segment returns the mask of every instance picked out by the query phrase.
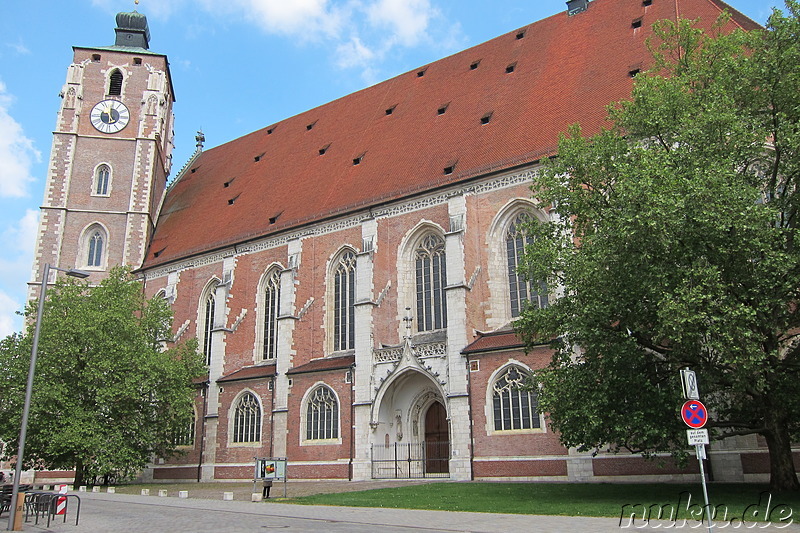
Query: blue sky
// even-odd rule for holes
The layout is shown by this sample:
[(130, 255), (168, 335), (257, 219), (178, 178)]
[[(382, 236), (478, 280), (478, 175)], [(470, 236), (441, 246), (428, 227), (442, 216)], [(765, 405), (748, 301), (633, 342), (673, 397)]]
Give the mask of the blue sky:
[[(168, 55), (177, 99), (173, 174), (180, 169), (194, 150), (196, 130), (203, 129), (207, 147), (213, 147), (270, 124), (564, 10), (564, 0), (141, 0), (137, 7), (132, 0), (27, 0), (3, 2), (0, 12), (0, 337), (22, 329), (22, 320), (15, 312), (22, 309), (30, 276), (34, 242), (61, 89), (72, 57), (72, 46), (108, 46), (114, 43), (115, 13), (136, 9), (147, 16), (151, 33), (150, 50)], [(729, 0), (729, 4), (763, 25), (774, 7), (784, 5), (774, 0)]]

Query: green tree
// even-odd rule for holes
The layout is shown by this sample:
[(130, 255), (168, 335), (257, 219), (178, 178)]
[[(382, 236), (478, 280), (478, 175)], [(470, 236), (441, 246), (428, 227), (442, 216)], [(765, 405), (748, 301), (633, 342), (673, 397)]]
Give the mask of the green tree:
[[(127, 269), (116, 268), (99, 285), (91, 287), (85, 282), (62, 280), (49, 290), (42, 321), (36, 370), (24, 459), (26, 467), (76, 470), (75, 484), (80, 485), (103, 476), (126, 477), (135, 474), (154, 456), (168, 456), (175, 451), (174, 436), (183, 433), (193, 417), (194, 388), (191, 380), (203, 373), (203, 365), (194, 340), (167, 348), (171, 334), (172, 310), (163, 298), (145, 299), (140, 282), (135, 280)], [(0, 436), (7, 443), (6, 454), (13, 456), (16, 450), (34, 326), (32, 322), (26, 335), (15, 334), (0, 341)], [(33, 302), (25, 312), (31, 322), (36, 315), (36, 306)]]
[(715, 438), (760, 434), (768, 445), (772, 490), (798, 490), (790, 443), (800, 435), (800, 251), (797, 225), (800, 165), (800, 3), (787, 0), (788, 15), (776, 9), (764, 30), (726, 32), (724, 17), (708, 32), (687, 21), (658, 23), (650, 46), (656, 61), (653, 69), (637, 76), (631, 100), (610, 107), (611, 128), (587, 139), (576, 125), (560, 141), (558, 155), (534, 181), (533, 194), (552, 209), (552, 223), (531, 226), (534, 238), (525, 263), (530, 279), (545, 279), (562, 294), (546, 309), (528, 309), (517, 325), (528, 343), (554, 342), (555, 354), (550, 365), (538, 373), (541, 404), (566, 445), (588, 451), (607, 447), (651, 455), (666, 451), (685, 459), (686, 439), (678, 411), (681, 404), (679, 369), (689, 367), (697, 371), (701, 394), (712, 414), (709, 425)]

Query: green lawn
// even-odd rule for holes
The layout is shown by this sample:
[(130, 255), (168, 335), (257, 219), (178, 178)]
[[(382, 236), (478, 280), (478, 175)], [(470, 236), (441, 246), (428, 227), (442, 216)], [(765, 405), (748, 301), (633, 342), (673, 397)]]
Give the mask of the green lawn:
[[(356, 492), (315, 495), (281, 501), (301, 504), (382, 507), (524, 514), (619, 517), (623, 505), (643, 504), (646, 508), (656, 503), (660, 506), (671, 504), (681, 510), (679, 517), (692, 518), (687, 512), (687, 496), (691, 494), (690, 504), (704, 506), (701, 485), (655, 484), (571, 484), (549, 483), (501, 483), (473, 482), (469, 483), (436, 483)], [(747, 509), (746, 521), (764, 520), (767, 504), (766, 486), (749, 484), (709, 484), (710, 504), (721, 512), (727, 509), (727, 519), (740, 518)], [(800, 494), (782, 494), (771, 498), (769, 507), (772, 512), (771, 520), (776, 521), (796, 509), (800, 511)], [(671, 507), (663, 507), (668, 516)], [(795, 520), (800, 518), (798, 514), (790, 515)], [(637, 509), (641, 517), (642, 506)]]

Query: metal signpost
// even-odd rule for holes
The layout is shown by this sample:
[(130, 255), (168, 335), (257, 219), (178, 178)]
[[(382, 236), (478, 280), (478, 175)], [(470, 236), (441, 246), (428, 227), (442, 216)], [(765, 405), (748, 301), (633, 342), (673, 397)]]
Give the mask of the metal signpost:
[(708, 524), (707, 528), (710, 533), (713, 526), (704, 470), (704, 462), (706, 458), (705, 445), (709, 444), (709, 435), (707, 429), (702, 429), (708, 420), (708, 412), (705, 406), (699, 399), (699, 390), (695, 373), (688, 369), (680, 370), (681, 376), (683, 396), (687, 400), (680, 409), (681, 417), (686, 425), (692, 428), (687, 430), (688, 445), (694, 445), (700, 470), (706, 513)]

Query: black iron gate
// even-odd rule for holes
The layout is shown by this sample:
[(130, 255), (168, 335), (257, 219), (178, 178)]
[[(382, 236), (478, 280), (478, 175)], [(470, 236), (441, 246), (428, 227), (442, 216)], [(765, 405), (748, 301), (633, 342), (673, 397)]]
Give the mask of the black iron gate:
[(396, 443), (388, 445), (373, 444), (371, 449), (372, 479), (445, 478), (449, 478), (449, 461), (450, 451), (449, 442), (422, 442), (418, 443)]

